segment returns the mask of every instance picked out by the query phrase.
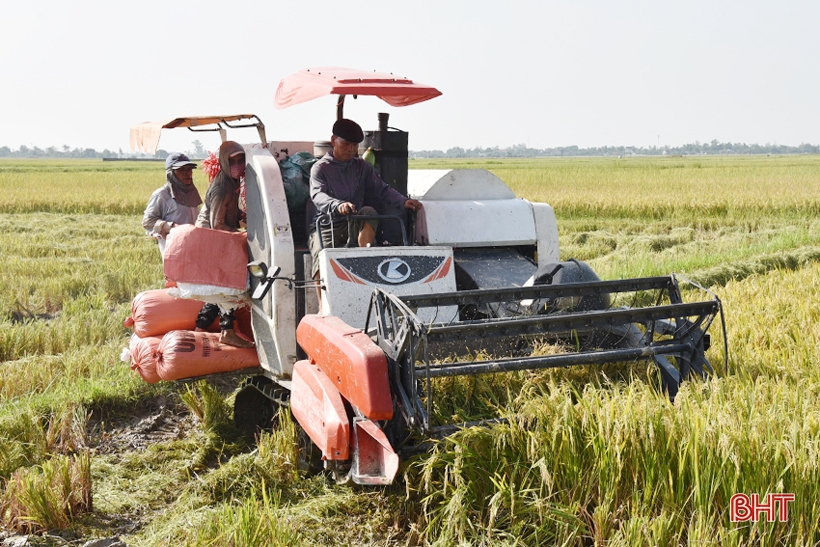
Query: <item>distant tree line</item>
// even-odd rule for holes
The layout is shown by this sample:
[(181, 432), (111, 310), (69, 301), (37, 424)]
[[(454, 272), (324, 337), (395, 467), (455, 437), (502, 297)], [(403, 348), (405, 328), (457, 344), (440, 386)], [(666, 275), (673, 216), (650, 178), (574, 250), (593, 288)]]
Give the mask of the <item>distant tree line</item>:
[[(575, 145), (571, 146), (541, 149), (530, 148), (523, 144), (502, 148), (497, 146), (490, 148), (479, 147), (467, 149), (456, 146), (445, 151), (437, 150), (409, 151), (410, 158), (510, 158), (580, 156), (620, 156), (643, 155), (655, 156), (670, 155), (742, 155), (765, 154), (820, 154), (820, 146), (805, 143), (795, 146), (772, 144), (764, 145), (726, 142), (722, 143), (716, 140), (706, 143), (696, 143), (675, 147), (665, 146), (661, 147), (613, 146), (582, 148)], [(99, 152), (92, 148), (71, 148), (66, 145), (58, 148), (53, 146), (43, 149), (36, 146), (30, 147), (22, 145), (17, 149), (11, 149), (7, 146), (0, 146), (0, 157), (23, 158), (166, 158), (169, 152), (162, 149), (158, 150), (153, 155), (125, 152), (120, 149), (115, 152), (108, 149)], [(194, 140), (192, 149), (184, 152), (192, 158), (203, 159), (208, 155), (200, 141)]]
[[(0, 157), (17, 158), (135, 158), (139, 159), (148, 158), (164, 159), (170, 154), (167, 150), (159, 149), (152, 155), (141, 153), (124, 152), (121, 148), (116, 152), (106, 149), (98, 151), (93, 148), (71, 148), (67, 145), (58, 148), (54, 146), (43, 149), (36, 146), (30, 147), (22, 145), (14, 151), (7, 146), (0, 146)], [(209, 154), (198, 139), (192, 142), (193, 148), (185, 152), (190, 158), (204, 159)]]
[(507, 158), (581, 156), (594, 156), (669, 155), (739, 155), (762, 154), (820, 154), (820, 146), (803, 143), (798, 146), (771, 144), (764, 145), (726, 142), (722, 143), (716, 140), (706, 143), (697, 142), (677, 147), (665, 146), (661, 147), (611, 146), (584, 148), (573, 146), (540, 149), (527, 147), (524, 143), (508, 147), (477, 148), (466, 149), (459, 147), (450, 148), (446, 151), (432, 150), (410, 151), (408, 157), (415, 158)]
[(88, 158), (117, 157), (118, 153), (114, 153), (107, 149), (99, 152), (92, 148), (71, 148), (66, 145), (59, 148), (53, 146), (43, 149), (37, 146), (29, 147), (25, 145), (21, 145), (17, 150), (11, 149), (7, 146), (0, 146), (0, 157), (29, 158)]
[(37, 146), (29, 147), (22, 144), (17, 150), (11, 149), (7, 146), (0, 146), (0, 158), (105, 158), (149, 158), (154, 157), (163, 159), (167, 156), (167, 152), (160, 150), (153, 156), (147, 154), (137, 153), (125, 153), (120, 149), (115, 152), (108, 149), (98, 151), (93, 148), (71, 148), (65, 145), (59, 148), (53, 146), (43, 149)]

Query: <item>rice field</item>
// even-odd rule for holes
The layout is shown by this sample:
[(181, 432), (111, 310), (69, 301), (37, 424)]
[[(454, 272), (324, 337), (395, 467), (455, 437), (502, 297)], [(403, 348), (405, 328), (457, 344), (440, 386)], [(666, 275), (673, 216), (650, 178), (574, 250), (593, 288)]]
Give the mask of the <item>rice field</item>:
[[(63, 529), (85, 538), (119, 536), (130, 546), (187, 545), (625, 545), (806, 546), (820, 544), (820, 374), (815, 362), (820, 349), (820, 156), (774, 157), (560, 158), (532, 160), (410, 160), (411, 168), (478, 168), (492, 170), (521, 197), (552, 204), (558, 218), (562, 259), (582, 258), (605, 279), (679, 273), (713, 289), (725, 304), (730, 365), (709, 380), (688, 382), (672, 404), (655, 389), (651, 370), (614, 366), (466, 379), (448, 386), (450, 412), (465, 412), (477, 394), (511, 420), (506, 425), (461, 430), (405, 464), (398, 484), (377, 490), (337, 486), (321, 476), (307, 477), (296, 468), (295, 431), (289, 419), (251, 446), (231, 427), (231, 395), (208, 385), (146, 384), (118, 359), (131, 331), (122, 326), (135, 293), (162, 285), (161, 265), (155, 243), (144, 235), (139, 222), (149, 194), (164, 181), (163, 164), (90, 160), (0, 160), (0, 503), (0, 528), (49, 537)], [(113, 449), (114, 426), (159, 400), (187, 419), (177, 433), (144, 446)], [(794, 494), (786, 521), (731, 522), (730, 499), (735, 494)], [(721, 362), (721, 333), (713, 328), (712, 363)], [(195, 182), (204, 191), (205, 174), (195, 172)]]

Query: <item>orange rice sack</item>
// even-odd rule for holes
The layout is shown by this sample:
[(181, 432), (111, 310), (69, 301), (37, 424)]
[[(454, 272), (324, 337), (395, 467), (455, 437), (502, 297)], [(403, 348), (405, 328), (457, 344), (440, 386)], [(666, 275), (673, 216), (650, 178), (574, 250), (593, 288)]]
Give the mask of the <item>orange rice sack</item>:
[[(192, 299), (176, 298), (168, 294), (166, 289), (144, 291), (138, 294), (132, 302), (132, 309), (131, 316), (124, 322), (125, 326), (133, 326), (135, 334), (140, 337), (161, 336), (168, 332), (175, 330), (191, 330), (195, 329), (196, 318), (203, 305), (202, 301)], [(218, 330), (218, 322), (215, 323)]]
[(151, 384), (159, 382), (160, 378), (157, 372), (157, 349), (161, 341), (161, 337), (149, 337), (141, 338), (134, 333), (130, 338), (129, 347), (131, 362), (131, 369), (136, 371), (145, 381)]
[(230, 288), (242, 290), (247, 289), (248, 279), (247, 265), (248, 261), (247, 234), (243, 232), (231, 232), (196, 227), (192, 225), (182, 225), (172, 229), (166, 241), (163, 265), (165, 276), (168, 281)]
[(239, 348), (220, 343), (220, 333), (215, 333), (184, 331), (171, 331), (164, 336), (157, 350), (157, 373), (161, 379), (168, 381), (201, 376), (221, 372), (226, 372), (259, 366), (259, 360), (255, 348)]

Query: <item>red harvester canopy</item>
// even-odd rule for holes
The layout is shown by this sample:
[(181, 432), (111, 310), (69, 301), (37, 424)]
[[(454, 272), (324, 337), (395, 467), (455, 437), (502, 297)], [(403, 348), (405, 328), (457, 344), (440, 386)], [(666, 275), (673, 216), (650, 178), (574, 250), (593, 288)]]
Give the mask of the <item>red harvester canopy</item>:
[(431, 99), (441, 95), (440, 91), (427, 85), (415, 83), (411, 80), (390, 74), (337, 67), (320, 67), (302, 70), (285, 78), (280, 82), (275, 95), (275, 108), (281, 109), (330, 94), (345, 95), (373, 95), (396, 107), (411, 105)]

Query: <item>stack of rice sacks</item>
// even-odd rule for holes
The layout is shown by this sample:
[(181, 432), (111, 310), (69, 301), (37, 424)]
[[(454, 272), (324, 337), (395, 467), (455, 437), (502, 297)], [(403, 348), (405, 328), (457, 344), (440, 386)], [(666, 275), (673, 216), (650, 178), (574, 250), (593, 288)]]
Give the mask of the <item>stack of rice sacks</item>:
[[(218, 319), (208, 330), (213, 332), (194, 332), (196, 319), (203, 304), (200, 300), (173, 297), (164, 289), (140, 292), (132, 302), (131, 316), (125, 320), (124, 325), (135, 329), (128, 346), (122, 351), (121, 359), (126, 362), (148, 383), (155, 383), (161, 380), (169, 381), (260, 366), (255, 348), (238, 348), (220, 343), (220, 331)], [(234, 311), (236, 318), (235, 329), (248, 337), (252, 336), (249, 308), (242, 308)]]

